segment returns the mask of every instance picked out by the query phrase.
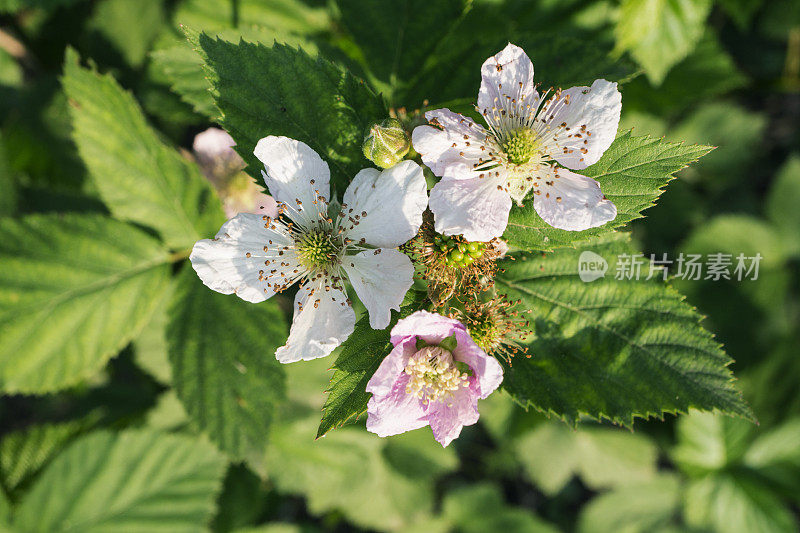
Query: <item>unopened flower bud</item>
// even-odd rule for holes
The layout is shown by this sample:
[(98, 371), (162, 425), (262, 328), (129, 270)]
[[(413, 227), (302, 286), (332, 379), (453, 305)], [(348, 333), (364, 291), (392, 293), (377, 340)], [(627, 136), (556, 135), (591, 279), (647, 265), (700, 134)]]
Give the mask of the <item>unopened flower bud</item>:
[(411, 142), (400, 121), (393, 118), (389, 118), (371, 126), (364, 139), (363, 150), (364, 156), (381, 168), (389, 168), (400, 162), (409, 151)]

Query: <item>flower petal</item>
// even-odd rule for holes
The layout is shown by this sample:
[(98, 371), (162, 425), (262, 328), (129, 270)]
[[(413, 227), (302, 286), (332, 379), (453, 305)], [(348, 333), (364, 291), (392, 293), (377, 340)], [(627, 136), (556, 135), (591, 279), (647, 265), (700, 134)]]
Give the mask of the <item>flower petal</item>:
[[(225, 294), (235, 294), (248, 302), (257, 303), (265, 300), (274, 294), (274, 280), (278, 280), (278, 285), (284, 285), (291, 273), (297, 266), (296, 257), (290, 252), (285, 252), (280, 261), (275, 261), (278, 246), (291, 244), (290, 239), (282, 233), (265, 227), (262, 216), (248, 213), (238, 215), (225, 223), (214, 239), (199, 240), (194, 246), (190, 256), (192, 266), (204, 284), (213, 290)], [(264, 247), (270, 240), (275, 243), (274, 250), (264, 251)], [(275, 264), (270, 269), (265, 268), (265, 260)]]
[(320, 196), (327, 201), (330, 197), (330, 188), (329, 184), (330, 174), (328, 165), (315, 151), (303, 142), (285, 137), (269, 136), (259, 140), (254, 151), (255, 156), (264, 164), (266, 171), (262, 171), (262, 175), (271, 195), (279, 202), (286, 204), (288, 208), (287, 215), (298, 223), (302, 223), (317, 220), (318, 212), (327, 212), (327, 205), (317, 200)]
[(407, 317), (399, 320), (391, 332), (391, 342), (396, 345), (409, 338), (415, 339), (419, 337), (429, 344), (437, 344), (458, 330), (466, 332), (466, 328), (462, 323), (457, 320), (434, 313), (422, 310), (413, 313)]
[(348, 238), (358, 241), (363, 238), (367, 243), (374, 246), (392, 248), (399, 246), (414, 237), (422, 223), (422, 214), (427, 206), (427, 187), (422, 168), (414, 161), (403, 161), (381, 172), (375, 169), (363, 169), (353, 179), (344, 194), (342, 215), (346, 218), (342, 225)]
[(448, 402), (433, 402), (429, 403), (426, 410), (427, 414), (426, 418), (430, 425), (435, 439), (445, 447), (460, 435), (463, 426), (475, 424), (479, 418), (477, 407), (478, 392), (474, 389), (477, 387), (473, 376), (469, 387), (462, 388), (455, 392), (453, 398)]
[(301, 360), (309, 360), (327, 356), (353, 332), (355, 323), (355, 314), (351, 305), (347, 303), (347, 295), (330, 280), (322, 278), (315, 281), (307, 283), (299, 289), (295, 298), (295, 310), (289, 336), (285, 345), (276, 351), (276, 358), (282, 363), (289, 363)]
[(466, 331), (456, 331), (457, 346), (453, 353), (455, 360), (465, 363), (472, 369), (476, 378), (481, 400), (487, 398), (492, 392), (498, 388), (503, 379), (503, 371), (501, 366), (496, 359), (488, 355), (479, 347), (475, 343)]
[(369, 313), (370, 326), (374, 329), (384, 329), (389, 325), (392, 309), (399, 310), (405, 295), (412, 285), (414, 268), (409, 257), (395, 249), (387, 248), (381, 248), (374, 250), (366, 250), (344, 258), (342, 264), (354, 289)]
[(524, 113), (534, 113), (538, 107), (539, 95), (533, 82), (534, 72), (533, 64), (522, 48), (509, 43), (503, 50), (488, 58), (481, 67), (482, 80), (478, 97), (478, 111), (486, 118), (488, 123), (505, 131), (504, 123), (512, 119), (514, 115), (520, 115)]
[(470, 241), (479, 241), (486, 242), (503, 234), (507, 224), (512, 201), (504, 186), (502, 175), (498, 178), (489, 177), (458, 180), (445, 178), (435, 185), (431, 193), (429, 204), (435, 218), (435, 230), (446, 235), (454, 235), (463, 234), (464, 238)]
[(487, 131), (471, 119), (447, 109), (438, 109), (424, 113), (433, 126), (424, 125), (416, 127), (412, 133), (412, 143), (414, 148), (421, 156), (423, 161), (435, 175), (457, 177), (471, 172), (474, 166), (481, 158), (488, 159), (490, 148), (487, 144)]
[(372, 432), (382, 437), (393, 435), (425, 426), (427, 422), (424, 418), (425, 413), (420, 400), (416, 396), (404, 392), (409, 379), (404, 370), (409, 358), (416, 352), (415, 338), (408, 338), (397, 345), (381, 363), (378, 369), (367, 384), (366, 391), (373, 395), (368, 404), (367, 429)]
[(368, 404), (368, 416), (366, 426), (367, 430), (381, 437), (385, 437), (402, 433), (423, 427), (428, 424), (422, 403), (416, 396), (406, 393), (405, 389), (410, 377), (403, 373), (394, 384), (390, 394), (383, 396), (373, 395)]
[(547, 167), (537, 181), (534, 199), (534, 208), (544, 221), (556, 228), (578, 231), (602, 225), (616, 218), (617, 212), (616, 206), (604, 196), (597, 181), (562, 168)]
[(548, 154), (562, 165), (572, 169), (583, 169), (597, 162), (615, 139), (621, 114), (621, 94), (617, 88), (617, 84), (599, 78), (589, 87), (572, 87), (549, 99), (537, 117), (537, 130), (546, 139)]

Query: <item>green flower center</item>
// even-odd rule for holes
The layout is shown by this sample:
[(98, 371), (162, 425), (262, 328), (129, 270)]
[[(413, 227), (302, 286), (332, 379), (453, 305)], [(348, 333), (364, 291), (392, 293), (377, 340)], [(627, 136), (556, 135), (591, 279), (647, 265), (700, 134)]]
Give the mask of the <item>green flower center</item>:
[(535, 132), (527, 128), (523, 128), (510, 133), (502, 144), (502, 148), (510, 162), (517, 165), (521, 165), (529, 162), (531, 158), (538, 153), (541, 144)]
[(340, 248), (334, 240), (331, 233), (321, 230), (313, 230), (303, 235), (299, 243), (297, 255), (300, 263), (309, 270), (317, 270), (330, 266), (337, 260), (340, 250)]
[(475, 261), (482, 257), (486, 247), (486, 243), (464, 241), (460, 238), (437, 234), (434, 240), (434, 244), (444, 255), (445, 262), (449, 267), (460, 268), (468, 267)]
[(479, 347), (485, 351), (490, 351), (498, 345), (503, 337), (503, 333), (496, 323), (488, 316), (474, 317), (476, 320), (468, 326), (469, 333), (473, 340)]

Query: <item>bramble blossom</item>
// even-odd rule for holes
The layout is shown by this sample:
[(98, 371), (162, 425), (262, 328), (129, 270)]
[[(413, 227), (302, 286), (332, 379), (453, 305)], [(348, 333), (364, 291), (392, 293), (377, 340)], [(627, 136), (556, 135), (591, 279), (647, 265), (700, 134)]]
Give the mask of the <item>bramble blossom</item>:
[(411, 161), (404, 161), (387, 170), (363, 169), (354, 178), (345, 192), (341, 206), (330, 201), (329, 167), (315, 151), (302, 142), (284, 137), (269, 136), (259, 141), (254, 152), (264, 165), (263, 177), (284, 218), (273, 218), (251, 214), (240, 214), (223, 225), (215, 238), (197, 241), (190, 256), (193, 268), (208, 287), (224, 294), (234, 293), (248, 302), (261, 302), (297, 283), (301, 284), (294, 301), (294, 316), (288, 340), (275, 354), (282, 363), (325, 357), (353, 332), (355, 315), (343, 283), (348, 280), (367, 309), (371, 327), (381, 329), (389, 326), (391, 309), (397, 309), (412, 284), (413, 268), (411, 260), (396, 248), (417, 234), (427, 202), (426, 185), (421, 167)]
[(397, 434), (430, 425), (435, 439), (445, 447), (460, 434), (462, 427), (476, 423), (479, 417), (477, 399), (484, 399), (501, 384), (503, 373), (501, 365), (475, 344), (463, 324), (456, 320), (425, 311), (417, 311), (399, 322), (392, 330), (390, 339), (394, 347), (367, 384), (366, 391), (372, 393), (368, 406), (367, 430), (384, 437)]
[(274, 199), (268, 195), (243, 171), (245, 163), (233, 148), (235, 141), (226, 131), (212, 127), (196, 135), (193, 141), (193, 151), (202, 172), (215, 188), (222, 201), (226, 217), (231, 218), (240, 213), (255, 213), (273, 217), (277, 216), (277, 205)]
[(433, 173), (443, 178), (431, 191), (430, 208), (435, 216), (435, 231), (449, 235), (462, 234), (469, 241), (487, 241), (504, 233), (513, 199), (519, 204), (532, 189), (535, 210), (550, 226), (568, 230), (582, 230), (602, 225), (616, 218), (616, 206), (605, 198), (595, 180), (572, 172), (567, 169), (583, 169), (597, 162), (615, 138), (621, 111), (621, 97), (616, 84), (602, 79), (596, 80), (591, 87), (576, 87), (556, 91), (544, 102), (533, 82), (533, 65), (522, 49), (509, 43), (505, 49), (485, 61), (481, 69), (482, 79), (476, 110), (485, 118), (488, 129), (469, 118), (446, 109), (429, 110), (425, 115), (431, 125), (418, 126), (412, 133), (413, 146)]

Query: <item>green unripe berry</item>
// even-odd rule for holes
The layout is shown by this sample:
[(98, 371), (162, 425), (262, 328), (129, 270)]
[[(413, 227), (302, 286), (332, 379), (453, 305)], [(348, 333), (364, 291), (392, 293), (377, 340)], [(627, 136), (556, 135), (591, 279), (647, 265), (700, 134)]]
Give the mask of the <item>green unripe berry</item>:
[(453, 261), (457, 262), (461, 262), (464, 258), (464, 254), (461, 252), (457, 250), (453, 250), (449, 255), (449, 256)]

